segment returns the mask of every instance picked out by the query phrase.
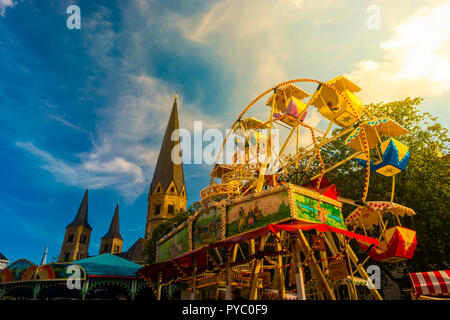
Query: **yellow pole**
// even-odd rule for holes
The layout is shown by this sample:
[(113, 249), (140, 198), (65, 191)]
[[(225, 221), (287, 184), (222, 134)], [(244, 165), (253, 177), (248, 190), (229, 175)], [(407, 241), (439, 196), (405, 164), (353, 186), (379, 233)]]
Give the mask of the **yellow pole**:
[[(351, 248), (350, 246), (347, 250), (347, 253), (350, 259), (357, 269), (359, 273), (361, 278), (365, 279), (369, 279), (369, 277), (366, 271), (361, 264), (358, 264), (358, 259), (356, 255)], [(373, 297), (377, 300), (383, 300), (383, 299), (377, 289), (373, 287), (374, 288), (370, 289), (371, 292)], [(339, 240), (343, 245), (344, 243), (344, 236), (341, 234), (337, 234), (337, 236)]]
[[(284, 300), (286, 292), (285, 291), (285, 280), (282, 268), (282, 256), (278, 254), (277, 258), (276, 263), (277, 285), (278, 290), (279, 294), (279, 299)], [(275, 239), (276, 247), (276, 251), (281, 251), (282, 249), (281, 244), (279, 240), (281, 238), (279, 234), (277, 239), (276, 237)]]
[[(351, 127), (325, 141), (318, 144), (317, 147), (319, 148), (337, 139), (353, 130), (353, 127)], [(299, 161), (310, 154), (315, 152), (316, 150), (316, 148), (314, 148), (310, 150), (295, 158), (289, 162), (283, 165), (283, 167), (287, 167), (293, 164), (297, 161)]]
[(297, 240), (299, 245), (303, 252), (307, 256), (311, 256), (309, 264), (310, 268), (312, 272), (315, 276), (322, 284), (325, 290), (327, 297), (332, 300), (337, 300), (332, 289), (324, 275), (315, 258), (311, 251), (312, 251), (306, 238), (301, 230), (296, 230), (299, 235)]
[(196, 300), (196, 281), (197, 263), (197, 259), (198, 258), (194, 257), (193, 265), (192, 282), (192, 287), (191, 300)]
[(320, 143), (321, 142), (325, 139), (329, 132), (332, 126), (333, 122), (330, 121), (330, 123), (327, 128), (324, 134), (320, 139)]
[(395, 175), (393, 175), (392, 178), (392, 184), (391, 197), (390, 201), (393, 202), (394, 198), (395, 186)]
[(235, 262), (238, 250), (239, 248), (240, 250), (239, 244), (235, 244), (233, 248), (232, 255), (231, 254), (232, 259), (231, 257), (231, 262)]
[(292, 257), (296, 267), (296, 274), (295, 272), (296, 282), (297, 294), (298, 300), (306, 300), (303, 272), (303, 268), (302, 264), (300, 260), (300, 249), (298, 243), (298, 236), (295, 232), (291, 237)]
[(161, 300), (161, 294), (162, 278), (162, 273), (160, 270), (158, 278), (157, 295), (157, 300)]
[[(255, 259), (253, 265), (251, 278), (250, 285), (249, 300), (256, 300), (257, 298), (257, 288), (259, 277), (258, 278), (263, 259)], [(264, 247), (266, 239), (267, 239), (268, 235), (264, 235), (266, 236), (261, 236), (259, 247), (259, 251), (262, 251)]]
[(362, 215), (360, 212), (359, 220), (364, 232), (365, 236), (367, 236), (367, 234), (364, 224), (362, 220)]
[[(322, 261), (321, 263), (322, 265), (322, 270), (326, 270), (325, 273), (329, 274), (328, 267), (328, 260), (326, 251), (320, 251), (320, 257)], [(316, 230), (316, 236), (320, 237), (320, 232)]]
[[(231, 262), (232, 256), (230, 252), (230, 250), (228, 247), (226, 254), (226, 296), (225, 300), (232, 300), (232, 277)], [(235, 247), (236, 249), (236, 244)], [(232, 250), (235, 251), (237, 250)]]
[(353, 154), (345, 159), (339, 162), (328, 168), (322, 173), (316, 175), (312, 178), (309, 180), (311, 181), (328, 172), (345, 163), (349, 161), (359, 155), (362, 152), (357, 151), (357, 152)]
[[(299, 148), (299, 126), (297, 123), (297, 132), (296, 147), (296, 156), (298, 156)], [(298, 169), (298, 161), (296, 164), (296, 168)]]
[(354, 281), (354, 279), (351, 265), (351, 261), (350, 259), (348, 250), (349, 248), (348, 242), (346, 240), (345, 244), (345, 248), (347, 253), (347, 257), (349, 268), (351, 280), (352, 282), (351, 287), (353, 295), (352, 300), (358, 300), (358, 298), (356, 288)]

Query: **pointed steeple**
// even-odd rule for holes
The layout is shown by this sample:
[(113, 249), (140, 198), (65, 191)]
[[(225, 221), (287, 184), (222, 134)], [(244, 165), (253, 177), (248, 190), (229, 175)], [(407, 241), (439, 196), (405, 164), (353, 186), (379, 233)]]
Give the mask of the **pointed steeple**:
[(172, 141), (172, 133), (179, 128), (177, 100), (178, 97), (176, 93), (174, 97), (174, 102), (161, 147), (150, 188), (150, 194), (152, 194), (155, 187), (160, 182), (163, 189), (166, 190), (173, 180), (179, 194), (184, 186), (184, 176), (182, 163), (178, 164), (174, 164), (171, 157), (173, 148), (180, 143), (179, 136), (176, 141)]
[(119, 227), (119, 204), (117, 204), (108, 232), (101, 238), (104, 239), (114, 238), (123, 240), (123, 239), (120, 234)]
[(88, 216), (88, 189), (86, 189), (84, 196), (79, 208), (76, 216), (73, 222), (69, 224), (66, 228), (76, 226), (82, 226), (90, 230), (92, 230), (91, 226), (89, 225), (87, 220)]

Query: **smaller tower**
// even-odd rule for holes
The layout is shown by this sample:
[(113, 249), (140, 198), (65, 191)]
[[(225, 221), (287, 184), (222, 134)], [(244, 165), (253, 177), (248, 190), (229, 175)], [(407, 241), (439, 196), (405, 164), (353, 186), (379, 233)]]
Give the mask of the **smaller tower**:
[(99, 254), (108, 253), (114, 254), (122, 252), (123, 239), (120, 234), (119, 229), (119, 204), (117, 204), (112, 221), (111, 222), (108, 232), (102, 237)]
[(88, 256), (88, 252), (90, 236), (92, 229), (88, 223), (87, 219), (88, 215), (88, 190), (86, 189), (83, 199), (81, 203), (74, 221), (67, 226), (65, 236), (59, 258), (59, 261), (73, 261), (89, 257)]

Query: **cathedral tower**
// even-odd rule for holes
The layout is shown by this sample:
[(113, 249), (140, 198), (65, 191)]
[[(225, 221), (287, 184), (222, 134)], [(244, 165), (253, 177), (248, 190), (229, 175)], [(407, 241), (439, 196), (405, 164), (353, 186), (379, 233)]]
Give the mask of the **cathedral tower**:
[(108, 232), (102, 237), (99, 254), (108, 253), (114, 254), (122, 252), (123, 239), (120, 234), (119, 229), (119, 204), (117, 204)]
[(82, 259), (88, 257), (88, 252), (90, 236), (92, 229), (88, 223), (87, 219), (88, 215), (88, 190), (86, 190), (74, 221), (67, 226), (59, 259), (59, 261), (72, 261)]
[(175, 164), (172, 159), (172, 151), (180, 142), (179, 135), (176, 135), (177, 139), (172, 141), (172, 133), (179, 128), (177, 101), (177, 95), (175, 95), (174, 102), (165, 133), (149, 191), (146, 228), (145, 237), (147, 239), (151, 237), (154, 229), (161, 223), (173, 217), (176, 213), (181, 212), (186, 210), (187, 197), (184, 182), (183, 168), (182, 163)]

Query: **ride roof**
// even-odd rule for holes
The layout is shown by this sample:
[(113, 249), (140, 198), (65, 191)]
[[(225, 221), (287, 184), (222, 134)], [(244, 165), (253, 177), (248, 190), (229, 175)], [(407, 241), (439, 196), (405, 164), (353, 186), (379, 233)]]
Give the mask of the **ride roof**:
[(121, 277), (136, 277), (136, 272), (143, 267), (140, 265), (120, 257), (114, 255), (112, 254), (107, 253), (75, 261), (74, 263), (80, 265), (85, 271), (88, 276), (98, 276)]

